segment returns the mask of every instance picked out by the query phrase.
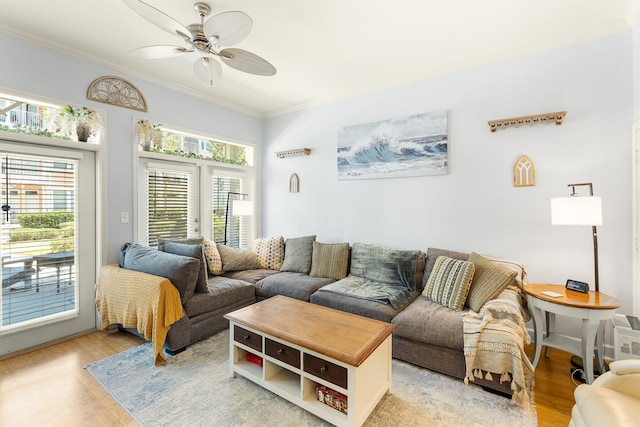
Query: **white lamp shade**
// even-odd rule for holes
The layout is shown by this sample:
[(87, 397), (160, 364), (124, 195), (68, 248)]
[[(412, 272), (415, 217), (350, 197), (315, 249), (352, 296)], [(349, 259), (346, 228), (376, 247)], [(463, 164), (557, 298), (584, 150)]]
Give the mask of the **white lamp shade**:
[(232, 214), (236, 216), (249, 216), (253, 215), (253, 202), (248, 200), (232, 200)]
[(571, 197), (551, 198), (551, 216), (553, 225), (584, 225), (597, 226), (602, 225), (602, 207), (601, 198), (592, 196), (588, 197), (580, 197), (575, 196)]

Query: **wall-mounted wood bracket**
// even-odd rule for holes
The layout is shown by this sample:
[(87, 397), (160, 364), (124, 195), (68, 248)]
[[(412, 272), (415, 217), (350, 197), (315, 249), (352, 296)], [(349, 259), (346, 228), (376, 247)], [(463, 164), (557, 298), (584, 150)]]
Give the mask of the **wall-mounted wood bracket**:
[(295, 149), (283, 151), (276, 152), (276, 156), (279, 158), (295, 157), (297, 156), (310, 155), (311, 149), (307, 148), (301, 148), (299, 149)]
[(553, 122), (557, 125), (561, 125), (566, 114), (566, 110), (561, 112), (555, 112), (551, 113), (517, 117), (488, 121), (492, 133), (493, 132), (510, 127), (519, 127), (524, 125), (528, 125), (530, 126), (541, 123), (548, 124)]

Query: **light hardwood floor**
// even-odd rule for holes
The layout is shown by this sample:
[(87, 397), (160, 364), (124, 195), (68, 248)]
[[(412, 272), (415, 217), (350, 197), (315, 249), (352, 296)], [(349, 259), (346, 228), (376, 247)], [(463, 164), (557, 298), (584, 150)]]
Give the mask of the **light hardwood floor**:
[[(87, 364), (140, 344), (144, 341), (130, 334), (121, 332), (95, 332), (44, 348), (0, 361), (0, 426), (12, 427), (17, 426), (133, 426), (138, 425), (128, 414), (83, 368)], [(573, 396), (574, 385), (570, 377), (570, 354), (554, 349), (549, 358), (542, 358), (536, 371), (535, 398), (539, 426), (567, 426), (574, 401)], [(532, 349), (530, 345), (527, 351), (531, 354)]]

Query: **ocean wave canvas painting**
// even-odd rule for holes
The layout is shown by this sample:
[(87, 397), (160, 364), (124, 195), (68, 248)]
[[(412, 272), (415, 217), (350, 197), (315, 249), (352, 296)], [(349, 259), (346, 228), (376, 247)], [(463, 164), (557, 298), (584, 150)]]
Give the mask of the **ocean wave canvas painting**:
[(389, 178), (448, 174), (448, 166), (447, 110), (441, 110), (406, 117), (344, 127), (338, 131), (337, 166), (339, 180)]

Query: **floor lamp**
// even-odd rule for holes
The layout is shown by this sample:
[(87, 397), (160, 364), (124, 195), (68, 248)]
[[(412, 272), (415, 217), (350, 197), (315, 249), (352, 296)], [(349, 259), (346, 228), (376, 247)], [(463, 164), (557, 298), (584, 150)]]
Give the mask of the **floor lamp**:
[[(231, 207), (233, 211), (232, 215), (238, 216), (249, 215), (253, 214), (253, 206), (252, 202), (247, 200), (242, 199), (240, 200), (233, 200)], [(247, 198), (248, 194), (236, 192), (228, 192), (226, 202), (225, 219), (224, 240), (223, 244), (227, 245), (228, 220), (230, 208), (230, 196), (235, 195)]]
[[(551, 204), (552, 224), (557, 225), (588, 225), (592, 226), (592, 230), (594, 251), (594, 263), (595, 291), (599, 292), (598, 246), (597, 239), (597, 230), (596, 226), (602, 225), (602, 208), (601, 197), (593, 197), (593, 188), (592, 183), (583, 183), (579, 184), (568, 184), (572, 189), (570, 197), (554, 198), (551, 199)], [(589, 186), (589, 197), (579, 197), (575, 188), (581, 186)]]
[[(594, 251), (594, 262), (595, 292), (599, 292), (598, 246), (597, 239), (597, 230), (596, 226), (602, 225), (602, 212), (601, 197), (593, 197), (593, 187), (592, 183), (582, 183), (578, 184), (569, 184), (572, 190), (570, 197), (554, 198), (551, 199), (551, 204), (552, 224), (557, 225), (588, 225), (592, 226), (592, 230)], [(589, 197), (578, 197), (575, 187), (589, 186)], [(571, 363), (577, 368), (583, 368), (584, 363), (581, 357), (575, 355), (571, 357)]]

